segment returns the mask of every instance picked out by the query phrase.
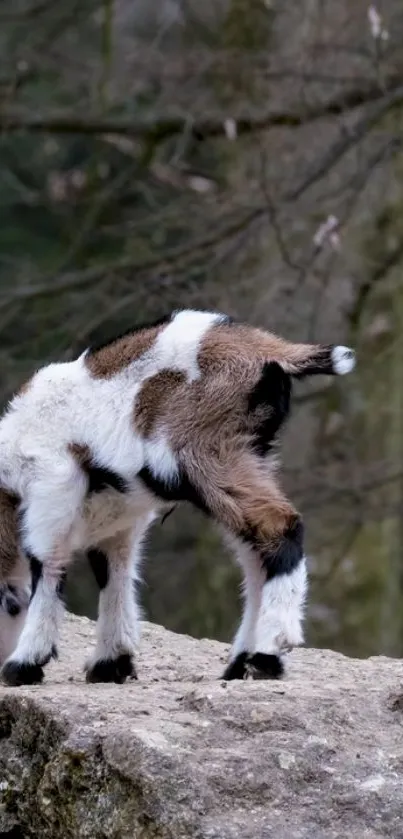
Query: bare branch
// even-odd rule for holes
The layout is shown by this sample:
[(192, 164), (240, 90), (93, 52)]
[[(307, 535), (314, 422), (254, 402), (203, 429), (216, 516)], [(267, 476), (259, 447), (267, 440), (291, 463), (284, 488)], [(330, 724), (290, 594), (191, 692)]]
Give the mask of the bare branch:
[[(0, 113), (0, 129), (5, 132), (25, 131), (32, 133), (77, 134), (99, 135), (106, 134), (125, 135), (155, 142), (159, 142), (189, 129), (194, 139), (199, 141), (210, 138), (226, 136), (225, 120), (214, 117), (189, 120), (189, 116), (171, 116), (141, 120), (79, 116), (75, 113), (35, 114), (9, 109)], [(298, 111), (272, 111), (260, 116), (240, 115), (236, 120), (237, 136), (281, 126), (293, 128), (304, 125), (321, 118), (340, 115), (370, 103), (380, 101), (380, 105), (363, 120), (354, 132), (355, 142), (387, 112), (394, 106), (403, 102), (403, 88), (401, 76), (389, 82), (389, 93), (385, 94), (377, 82), (343, 92), (324, 103), (306, 107)], [(353, 136), (340, 141), (336, 149), (332, 149), (331, 157), (339, 156), (347, 145), (352, 144)], [(310, 175), (310, 181), (317, 180), (326, 170), (329, 164), (325, 162), (320, 170)], [(292, 197), (297, 197), (306, 188), (304, 183), (293, 192)]]
[(57, 295), (61, 293), (85, 288), (111, 274), (116, 274), (130, 270), (138, 277), (146, 271), (171, 267), (185, 259), (197, 259), (201, 252), (243, 231), (264, 214), (265, 208), (257, 207), (216, 231), (197, 240), (192, 240), (184, 246), (173, 248), (165, 253), (139, 261), (131, 257), (100, 266), (93, 266), (80, 272), (62, 275), (51, 282), (18, 288), (11, 293), (0, 297), (0, 308), (17, 301), (24, 302), (29, 300)]
[(390, 93), (383, 94), (379, 103), (368, 110), (352, 129), (347, 130), (343, 126), (342, 135), (327, 151), (323, 158), (316, 164), (312, 168), (308, 174), (295, 189), (291, 190), (287, 195), (287, 200), (296, 200), (310, 187), (327, 174), (330, 169), (344, 154), (361, 140), (385, 115), (403, 102), (403, 84)]

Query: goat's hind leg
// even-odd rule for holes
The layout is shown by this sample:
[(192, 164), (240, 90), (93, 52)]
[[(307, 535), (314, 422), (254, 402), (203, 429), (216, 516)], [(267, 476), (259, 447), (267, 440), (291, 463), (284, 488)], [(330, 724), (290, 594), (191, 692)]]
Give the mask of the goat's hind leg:
[(243, 572), (243, 586), (244, 606), (242, 619), (234, 639), (231, 650), (229, 662), (222, 677), (226, 680), (244, 679), (247, 675), (250, 656), (255, 647), (255, 636), (256, 624), (261, 602), (263, 588), (265, 580), (264, 573), (259, 561), (252, 549), (238, 538), (231, 538), (230, 543), (238, 563)]
[(238, 561), (243, 566), (245, 604), (243, 617), (232, 646), (229, 661), (223, 676), (224, 680), (243, 679), (250, 675), (255, 678), (280, 678), (284, 670), (282, 658), (283, 653), (303, 643), (302, 621), (306, 590), (306, 570), (304, 556), (294, 571), (289, 574), (279, 574), (268, 580), (260, 555), (240, 541), (236, 550)]
[(306, 561), (303, 553), (301, 536), (296, 532), (292, 548), (295, 558), (294, 566), (288, 571), (281, 571), (283, 559), (279, 555), (276, 574), (270, 574), (263, 588), (260, 608), (258, 614), (255, 632), (255, 651), (250, 660), (251, 673), (255, 678), (260, 677), (278, 678), (283, 674), (284, 668), (282, 654), (303, 643), (302, 623), (307, 587)]
[(247, 602), (243, 620), (235, 640), (225, 678), (242, 678), (247, 671), (267, 677), (280, 677), (283, 671), (282, 653), (303, 642), (302, 621), (306, 590), (306, 572), (303, 548), (303, 526), (299, 515), (282, 493), (273, 478), (266, 473), (261, 461), (250, 453), (243, 452), (229, 470), (221, 467), (219, 486), (209, 486), (209, 506), (215, 518), (229, 530), (249, 550), (243, 554), (243, 566), (247, 562), (245, 575)]

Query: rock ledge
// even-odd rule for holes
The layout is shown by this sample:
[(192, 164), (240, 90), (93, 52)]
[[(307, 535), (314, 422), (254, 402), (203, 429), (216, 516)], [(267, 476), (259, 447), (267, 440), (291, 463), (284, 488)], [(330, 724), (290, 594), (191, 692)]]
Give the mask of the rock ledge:
[(86, 685), (80, 670), (93, 641), (94, 625), (84, 618), (67, 617), (60, 661), (49, 666), (43, 686), (16, 689), (0, 687), (0, 837), (54, 839), (270, 839), (376, 839), (403, 837), (403, 662), (381, 658), (355, 661), (329, 651), (299, 650), (289, 656), (287, 677), (283, 682), (219, 682), (228, 648), (217, 642), (178, 636), (157, 626), (145, 623), (138, 666), (140, 681), (121, 686)]

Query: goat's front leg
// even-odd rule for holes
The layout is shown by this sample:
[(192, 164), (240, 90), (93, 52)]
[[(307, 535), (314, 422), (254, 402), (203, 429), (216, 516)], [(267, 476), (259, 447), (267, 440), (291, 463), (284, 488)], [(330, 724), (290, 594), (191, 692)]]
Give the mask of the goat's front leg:
[(140, 548), (142, 539), (151, 521), (151, 517), (146, 515), (138, 520), (132, 531), (121, 533), (103, 542), (99, 546), (88, 551), (88, 559), (100, 589), (96, 649), (86, 665), (86, 677), (88, 682), (108, 682), (123, 683), (128, 678), (137, 678), (134, 662), (134, 655), (139, 639), (139, 611), (136, 587), (140, 557)]
[(18, 685), (40, 683), (43, 679), (44, 673), (43, 668), (53, 657), (57, 657), (57, 640), (64, 610), (63, 599), (63, 591), (64, 573), (62, 569), (55, 571), (35, 558), (37, 582), (36, 587), (29, 606), (25, 623), (16, 648), (3, 666), (2, 675), (3, 681), (10, 685)]
[(22, 513), (22, 544), (31, 564), (32, 594), (24, 626), (15, 649), (5, 662), (1, 673), (3, 681), (11, 685), (33, 684), (43, 681), (43, 668), (52, 658), (57, 656), (57, 645), (60, 626), (64, 612), (63, 589), (66, 568), (71, 558), (71, 542), (73, 526), (79, 515), (86, 489), (86, 479), (72, 463), (58, 464), (58, 471), (33, 484), (29, 503)]

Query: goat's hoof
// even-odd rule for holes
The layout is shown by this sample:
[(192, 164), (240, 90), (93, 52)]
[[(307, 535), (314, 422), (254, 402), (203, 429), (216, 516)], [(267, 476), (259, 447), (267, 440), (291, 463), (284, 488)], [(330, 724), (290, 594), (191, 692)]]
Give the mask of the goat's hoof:
[(123, 684), (128, 679), (137, 679), (137, 676), (132, 656), (128, 653), (123, 653), (115, 659), (107, 659), (99, 660), (86, 667), (86, 681), (90, 683), (110, 683)]
[(284, 665), (280, 656), (275, 654), (258, 653), (251, 655), (248, 659), (247, 666), (248, 674), (253, 680), (266, 679), (280, 679), (284, 674)]
[(246, 676), (247, 672), (248, 652), (242, 652), (237, 655), (235, 659), (228, 664), (223, 674), (222, 679), (226, 681), (235, 680), (243, 680)]
[(235, 659), (228, 664), (221, 679), (228, 681), (231, 680), (243, 680), (250, 678), (255, 680), (264, 679), (280, 679), (284, 673), (284, 666), (281, 657), (275, 654), (270, 654), (260, 653), (250, 654), (246, 652), (242, 652), (237, 655)]
[(44, 673), (43, 667), (39, 664), (26, 663), (10, 660), (4, 664), (1, 674), (1, 678), (4, 683), (10, 686), (18, 686), (39, 684), (43, 681)]

